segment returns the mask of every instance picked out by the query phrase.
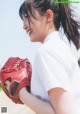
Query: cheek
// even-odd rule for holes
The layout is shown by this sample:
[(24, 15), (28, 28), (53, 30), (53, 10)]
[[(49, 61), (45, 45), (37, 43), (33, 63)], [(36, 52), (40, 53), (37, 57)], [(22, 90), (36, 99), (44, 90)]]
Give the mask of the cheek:
[(40, 28), (36, 28), (36, 26), (31, 36), (30, 35), (31, 39), (32, 42), (40, 41), (42, 36), (42, 30), (41, 32)]
[(43, 34), (44, 30), (44, 28), (45, 28), (43, 23), (38, 23), (35, 27), (36, 32), (40, 33), (38, 34)]
[(37, 38), (40, 34), (41, 32), (42, 34), (41, 24), (37, 23), (34, 25), (33, 26), (33, 32), (35, 36), (36, 34)]
[(40, 20), (41, 21), (35, 21), (35, 24), (34, 21), (32, 24), (31, 22), (31, 27), (33, 30), (33, 32), (31, 36), (31, 41), (34, 41), (32, 42), (37, 41), (42, 41), (42, 39), (43, 39), (45, 35), (44, 35), (46, 27), (46, 25), (44, 21)]
[(35, 30), (35, 33), (37, 37), (37, 39), (40, 39), (43, 35), (44, 30), (43, 30), (42, 26), (37, 26)]

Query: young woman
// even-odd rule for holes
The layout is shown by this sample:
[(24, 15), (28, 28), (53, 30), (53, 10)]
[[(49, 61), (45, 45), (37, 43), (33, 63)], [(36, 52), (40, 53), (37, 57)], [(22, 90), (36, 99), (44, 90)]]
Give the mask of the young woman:
[[(77, 61), (73, 55), (70, 46), (71, 42), (73, 42), (77, 49), (79, 48), (80, 44), (80, 34), (78, 30), (79, 30), (80, 26), (78, 22), (74, 20), (71, 14), (71, 10), (68, 4), (57, 4), (56, 5), (55, 0), (25, 0), (23, 4), (21, 6), (19, 12), (20, 16), (23, 21), (23, 26), (25, 30), (29, 35), (32, 42), (40, 42), (43, 44), (36, 54), (33, 67), (32, 69), (31, 90), (31, 94), (27, 92), (26, 87), (22, 88), (19, 92), (19, 96), (20, 100), (30, 108), (37, 114), (80, 114), (80, 70)], [(59, 32), (60, 27), (62, 27), (67, 38), (63, 38), (63, 36), (61, 32)]]

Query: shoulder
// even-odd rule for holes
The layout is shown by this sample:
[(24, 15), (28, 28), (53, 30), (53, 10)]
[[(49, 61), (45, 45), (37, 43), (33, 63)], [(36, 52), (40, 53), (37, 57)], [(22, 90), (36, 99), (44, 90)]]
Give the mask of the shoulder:
[(59, 39), (55, 39), (57, 40), (51, 40), (45, 43), (41, 46), (37, 52), (37, 54), (36, 55), (40, 57), (41, 56), (47, 56), (47, 54), (49, 54), (54, 57), (54, 56), (58, 56), (62, 58), (67, 58), (65, 59), (69, 58), (73, 58), (73, 55), (71, 50), (69, 46), (70, 45), (68, 45), (63, 41)]
[(48, 42), (47, 42), (44, 44), (43, 44), (41, 48), (40, 47), (36, 54), (36, 59), (35, 59), (37, 63), (41, 64), (42, 63), (43, 65), (44, 61), (46, 64), (46, 62), (51, 64), (54, 63), (58, 62), (60, 64), (64, 66), (69, 67), (70, 65), (70, 68), (75, 61), (76, 63), (76, 60), (71, 51), (69, 46), (64, 43), (63, 41), (59, 40), (54, 40), (56, 41), (52, 40)]

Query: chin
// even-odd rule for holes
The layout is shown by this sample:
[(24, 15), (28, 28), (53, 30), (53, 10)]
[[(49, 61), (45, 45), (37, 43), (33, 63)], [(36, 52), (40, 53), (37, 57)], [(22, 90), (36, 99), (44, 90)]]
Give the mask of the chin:
[(31, 42), (37, 42), (37, 39), (36, 38), (32, 38), (30, 37)]
[(31, 40), (31, 42), (37, 42), (35, 40)]

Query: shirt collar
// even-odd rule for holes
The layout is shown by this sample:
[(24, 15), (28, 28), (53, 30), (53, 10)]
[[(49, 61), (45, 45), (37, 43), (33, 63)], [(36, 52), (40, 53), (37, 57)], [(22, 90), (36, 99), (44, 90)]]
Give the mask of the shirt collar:
[(59, 31), (54, 31), (52, 32), (45, 38), (44, 43), (52, 39), (59, 37)]
[(44, 43), (50, 40), (55, 39), (59, 39), (63, 40), (66, 44), (70, 46), (70, 44), (66, 36), (59, 31), (54, 31), (50, 33), (45, 39), (43, 43)]

